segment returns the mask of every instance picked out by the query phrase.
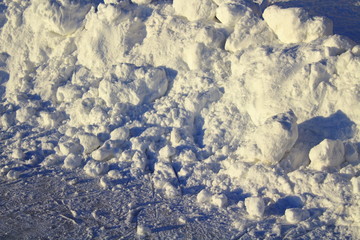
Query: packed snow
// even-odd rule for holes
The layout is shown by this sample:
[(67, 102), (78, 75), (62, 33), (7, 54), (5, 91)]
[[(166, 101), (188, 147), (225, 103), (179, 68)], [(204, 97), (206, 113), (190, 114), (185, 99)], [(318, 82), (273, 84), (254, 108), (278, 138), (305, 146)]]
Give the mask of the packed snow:
[(208, 0), (5, 0), (0, 3), (0, 218), (0, 239), (315, 239), (360, 239), (360, 108), (360, 33), (357, 27), (360, 22), (360, 1), (348, 1)]

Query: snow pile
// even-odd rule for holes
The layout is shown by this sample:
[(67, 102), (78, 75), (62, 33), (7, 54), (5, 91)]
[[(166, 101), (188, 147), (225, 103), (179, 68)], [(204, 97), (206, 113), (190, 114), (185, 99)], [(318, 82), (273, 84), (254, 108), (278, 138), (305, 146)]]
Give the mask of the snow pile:
[[(176, 221), (169, 232), (180, 231), (181, 226), (198, 221), (193, 217), (198, 210), (215, 217), (220, 212), (230, 221), (228, 226), (240, 236), (248, 232), (250, 238), (265, 238), (270, 236), (295, 238), (310, 233), (317, 227), (322, 235), (333, 234), (334, 229), (320, 228), (326, 225), (334, 226), (341, 234), (357, 237), (359, 198), (359, 92), (360, 46), (346, 37), (332, 34), (332, 21), (326, 18), (312, 16), (302, 8), (280, 8), (271, 1), (215, 0), (176, 0), (172, 1), (128, 0), (87, 1), (49, 0), (23, 1), (5, 1), (7, 22), (0, 28), (0, 123), (1, 149), (0, 176), (7, 181), (21, 181), (31, 175), (28, 171), (48, 170), (52, 174), (67, 174), (94, 179), (104, 192), (120, 192), (128, 195), (119, 201), (131, 202), (126, 211), (129, 215), (123, 223), (140, 238), (155, 237), (168, 227), (151, 228), (156, 224), (136, 222), (144, 219), (140, 212), (145, 208), (144, 214), (171, 212), (179, 206), (191, 212), (186, 216), (174, 216)], [(92, 218), (101, 221), (107, 218), (101, 211), (83, 211), (83, 215), (89, 212)], [(81, 218), (82, 214), (66, 218), (76, 224), (88, 223), (74, 218)], [(147, 206), (154, 203), (161, 205), (154, 207), (155, 213), (149, 213)], [(72, 179), (69, 184), (73, 187), (78, 183)], [(294, 229), (284, 234), (285, 228)]]

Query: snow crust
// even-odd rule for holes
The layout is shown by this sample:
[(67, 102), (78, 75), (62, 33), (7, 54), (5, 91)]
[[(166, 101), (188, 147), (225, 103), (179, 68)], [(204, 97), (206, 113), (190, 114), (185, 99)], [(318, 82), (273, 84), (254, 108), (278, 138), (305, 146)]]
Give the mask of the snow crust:
[[(107, 238), (110, 230), (122, 225), (132, 232), (121, 231), (121, 237), (185, 239), (184, 226), (191, 228), (196, 222), (207, 223), (206, 229), (218, 229), (225, 221), (230, 232), (218, 237), (240, 239), (242, 235), (252, 239), (299, 238), (308, 234), (313, 238), (327, 235), (335, 239), (360, 237), (359, 223), (360, 183), (359, 134), (360, 114), (359, 104), (360, 46), (347, 37), (333, 34), (333, 22), (328, 18), (314, 15), (299, 7), (284, 7), (277, 1), (214, 0), (176, 0), (172, 1), (124, 0), (89, 1), (85, 0), (36, 0), (32, 1), (6, 0), (3, 17), (7, 20), (0, 28), (0, 171), (1, 185), (12, 184), (32, 184), (25, 180), (44, 172), (55, 179), (75, 176), (66, 184), (73, 188), (87, 181), (99, 188), (101, 194), (123, 194), (121, 199), (107, 198), (99, 204), (108, 210), (122, 209), (125, 213), (113, 218), (95, 209), (70, 212), (62, 216), (76, 227), (88, 224), (88, 217), (102, 223), (107, 219), (114, 224), (101, 230)], [(64, 195), (71, 191), (57, 183), (53, 187)], [(172, 219), (171, 225), (158, 225), (165, 215)], [(79, 230), (80, 238), (97, 238), (97, 233), (86, 235)], [(89, 186), (79, 190), (76, 194), (88, 193)], [(177, 208), (182, 214), (175, 215)]]

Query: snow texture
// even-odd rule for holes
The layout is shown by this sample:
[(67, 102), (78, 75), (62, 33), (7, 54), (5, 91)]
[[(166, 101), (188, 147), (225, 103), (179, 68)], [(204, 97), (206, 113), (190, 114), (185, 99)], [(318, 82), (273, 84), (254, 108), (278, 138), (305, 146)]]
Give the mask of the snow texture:
[(0, 156), (0, 239), (318, 239), (358, 239), (360, 235), (359, 127), (360, 123), (359, 95), (360, 63), (360, 6), (358, 1), (281, 0), (46, 0), (0, 0)]

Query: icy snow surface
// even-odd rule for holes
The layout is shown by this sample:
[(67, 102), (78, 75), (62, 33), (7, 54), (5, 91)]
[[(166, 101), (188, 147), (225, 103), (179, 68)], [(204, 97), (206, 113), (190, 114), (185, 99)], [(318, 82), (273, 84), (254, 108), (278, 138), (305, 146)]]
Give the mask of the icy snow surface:
[(359, 156), (360, 92), (360, 1), (345, 1), (209, 0), (3, 0), (0, 6), (0, 239), (315, 239), (360, 239), (360, 164)]

